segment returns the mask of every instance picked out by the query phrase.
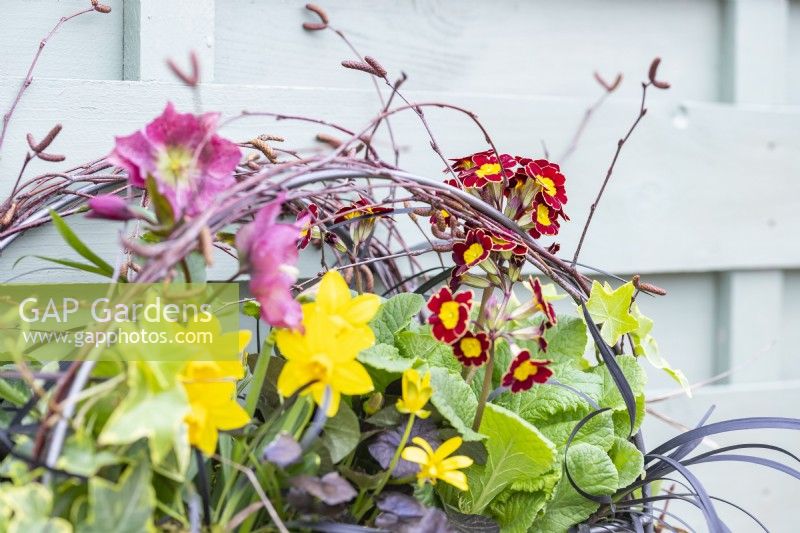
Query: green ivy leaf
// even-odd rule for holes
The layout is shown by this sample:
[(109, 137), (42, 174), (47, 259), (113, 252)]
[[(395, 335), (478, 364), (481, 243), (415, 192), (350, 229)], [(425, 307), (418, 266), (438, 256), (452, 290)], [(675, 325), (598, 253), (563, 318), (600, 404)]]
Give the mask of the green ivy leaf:
[(470, 513), (481, 514), (498, 494), (515, 481), (535, 478), (553, 469), (556, 462), (556, 448), (538, 429), (507, 409), (493, 404), (487, 404), (480, 427), (480, 432), (488, 437), (485, 443), (488, 455), (486, 465), (474, 465), (467, 470), (469, 481), (469, 497), (471, 501)]
[(394, 344), (394, 335), (398, 333), (409, 326), (413, 317), (419, 313), (425, 303), (425, 299), (420, 294), (404, 293), (395, 296), (385, 301), (379, 309), (376, 315), (370, 323), (371, 327), (375, 333), (376, 337), (378, 343)]
[(97, 451), (93, 437), (85, 431), (79, 430), (65, 442), (64, 448), (57, 462), (57, 467), (69, 472), (89, 477), (105, 466), (120, 463), (122, 458), (107, 450)]
[(138, 533), (144, 531), (155, 531), (151, 519), (154, 508), (155, 494), (151, 484), (152, 475), (147, 461), (140, 458), (124, 472), (117, 484), (98, 477), (91, 478), (89, 482), (89, 512), (87, 521), (78, 528), (78, 533), (98, 533), (112, 531), (119, 533)]
[(322, 441), (329, 452), (333, 463), (337, 463), (343, 459), (358, 445), (361, 435), (359, 421), (351, 407), (342, 401), (339, 410), (335, 416), (327, 420), (322, 437)]
[(602, 323), (601, 334), (604, 340), (610, 345), (615, 345), (622, 335), (634, 331), (638, 326), (638, 321), (629, 311), (635, 287), (629, 282), (613, 290), (607, 282), (603, 285), (593, 280), (589, 298), (586, 303), (586, 308), (595, 322)]
[(622, 488), (626, 487), (638, 479), (642, 474), (644, 467), (644, 459), (642, 454), (633, 443), (623, 438), (616, 437), (612, 446), (608, 453), (618, 473), (618, 488)]
[(668, 361), (659, 354), (658, 344), (651, 334), (653, 326), (653, 321), (640, 312), (637, 304), (632, 305), (632, 313), (638, 322), (638, 326), (636, 330), (631, 333), (631, 339), (633, 343), (633, 348), (635, 356), (644, 356), (651, 365), (657, 369), (662, 370), (675, 380), (683, 389), (690, 398), (692, 393), (689, 381), (681, 370), (672, 368)]
[(141, 438), (148, 438), (154, 463), (159, 464), (173, 446), (175, 436), (179, 431), (188, 408), (188, 402), (183, 388), (178, 381), (177, 375), (184, 363), (178, 362), (135, 361), (128, 364), (128, 393), (110, 417), (98, 438), (98, 443), (102, 445), (132, 443)]
[(462, 436), (465, 441), (476, 441), (485, 437), (471, 429), (477, 408), (478, 401), (475, 395), (459, 374), (442, 368), (433, 367), (431, 371), (431, 384), (434, 391), (430, 401), (438, 411)]

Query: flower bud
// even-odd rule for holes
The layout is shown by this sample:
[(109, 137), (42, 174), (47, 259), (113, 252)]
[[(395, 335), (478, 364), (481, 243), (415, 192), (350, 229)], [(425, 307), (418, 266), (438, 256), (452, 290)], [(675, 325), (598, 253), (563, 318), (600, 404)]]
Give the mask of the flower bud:
[(86, 217), (123, 221), (130, 220), (136, 218), (135, 214), (130, 208), (125, 200), (117, 195), (109, 194), (94, 196), (88, 202), (90, 210)]

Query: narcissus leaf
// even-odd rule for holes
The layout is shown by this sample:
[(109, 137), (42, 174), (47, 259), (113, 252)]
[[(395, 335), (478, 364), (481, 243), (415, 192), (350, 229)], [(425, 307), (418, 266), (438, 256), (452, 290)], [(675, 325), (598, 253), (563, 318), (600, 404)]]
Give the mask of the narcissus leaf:
[(594, 322), (602, 324), (600, 331), (603, 338), (609, 345), (615, 345), (622, 335), (637, 330), (638, 322), (629, 310), (635, 288), (630, 281), (614, 290), (607, 283), (603, 285), (593, 280), (589, 298), (586, 303), (586, 309), (591, 315)]

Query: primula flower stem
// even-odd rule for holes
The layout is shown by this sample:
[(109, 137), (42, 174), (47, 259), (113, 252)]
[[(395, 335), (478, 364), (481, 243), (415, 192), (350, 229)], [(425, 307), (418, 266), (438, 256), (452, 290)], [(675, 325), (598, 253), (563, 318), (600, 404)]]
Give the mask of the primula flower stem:
[(385, 475), (378, 485), (375, 489), (374, 494), (375, 499), (379, 495), (384, 487), (390, 479), (392, 474), (398, 463), (403, 449), (404, 449), (408, 441), (415, 418), (415, 414), (410, 414), (403, 434), (400, 440), (397, 448), (391, 460)]
[(492, 339), (488, 361), (485, 367), (485, 371), (481, 394), (472, 426), (473, 431), (478, 431), (481, 421), (484, 409), (487, 402), (492, 384), (493, 369), (494, 361), (494, 351), (495, 343)]

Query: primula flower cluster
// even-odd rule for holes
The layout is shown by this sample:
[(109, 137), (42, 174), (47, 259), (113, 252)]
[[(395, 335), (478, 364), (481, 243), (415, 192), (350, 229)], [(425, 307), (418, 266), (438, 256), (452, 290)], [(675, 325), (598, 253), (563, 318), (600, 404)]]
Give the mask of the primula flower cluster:
[(452, 345), (454, 354), (464, 366), (480, 366), (488, 360), (488, 353), (491, 341), (484, 332), (472, 333), (469, 329), (473, 295), (472, 291), (453, 292), (448, 286), (443, 287), (428, 300), (427, 307), (432, 313), (428, 319), (433, 336), (440, 341)]
[(353, 221), (350, 227), (350, 234), (355, 244), (362, 242), (372, 233), (377, 218), (391, 213), (393, 209), (375, 205), (369, 200), (359, 195), (359, 199), (343, 207), (336, 211), (335, 216), (334, 223), (337, 224)]
[[(565, 185), (566, 179), (557, 164), (544, 159), (535, 159), (507, 154), (496, 154), (492, 149), (451, 160), (456, 177), (449, 179), (448, 183), (500, 208), (504, 214), (513, 220), (534, 239), (558, 234), (561, 220), (569, 220), (563, 208), (567, 202)], [(468, 220), (463, 222), (463, 233), (453, 245), (453, 259), (457, 266), (453, 273), (451, 285), (457, 287), (469, 269), (478, 265), (491, 276), (498, 273), (498, 264), (503, 260), (509, 261), (511, 270), (522, 261), (528, 250), (519, 237), (509, 233), (477, 227)], [(450, 213), (443, 211), (438, 217), (436, 212), (431, 217), (431, 224), (441, 231), (450, 226)]]
[(278, 392), (286, 398), (302, 389), (301, 395), (311, 395), (319, 407), (323, 407), (327, 388), (330, 392), (327, 408), (327, 416), (334, 416), (338, 411), (342, 394), (349, 395), (366, 394), (374, 389), (371, 378), (362, 364), (356, 360), (358, 353), (374, 344), (374, 335), (368, 323), (375, 316), (380, 304), (380, 298), (372, 293), (352, 297), (346, 282), (338, 271), (328, 271), (321, 280), (316, 301), (302, 305), (302, 330), (280, 329), (276, 335), (277, 346), (286, 360), (277, 383)]

